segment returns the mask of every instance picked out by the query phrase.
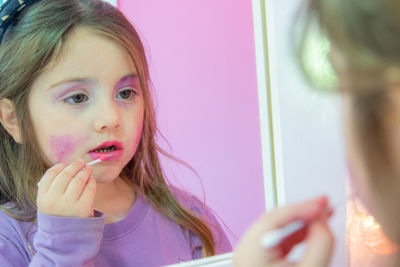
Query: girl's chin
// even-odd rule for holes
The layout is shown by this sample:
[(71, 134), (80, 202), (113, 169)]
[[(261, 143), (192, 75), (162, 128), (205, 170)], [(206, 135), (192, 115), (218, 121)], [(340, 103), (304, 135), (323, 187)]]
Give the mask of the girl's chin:
[(114, 181), (119, 178), (119, 173), (120, 175), (121, 170), (115, 171), (111, 170), (100, 172), (96, 172), (94, 169), (93, 174), (93, 176), (98, 184), (106, 184)]
[(103, 177), (99, 178), (95, 177), (95, 179), (98, 185), (99, 184), (107, 184), (112, 182), (116, 180), (119, 177), (111, 178), (105, 178)]

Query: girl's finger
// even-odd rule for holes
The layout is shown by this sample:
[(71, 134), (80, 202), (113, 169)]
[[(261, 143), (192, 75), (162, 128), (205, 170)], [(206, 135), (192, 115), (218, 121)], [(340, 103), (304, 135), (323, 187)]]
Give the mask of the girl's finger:
[(74, 178), (71, 181), (67, 187), (67, 188), (64, 194), (67, 200), (71, 202), (73, 201), (73, 202), (77, 201), (80, 197), (92, 173), (92, 167), (90, 166), (86, 166), (78, 172)]
[(91, 176), (88, 180), (86, 185), (83, 190), (82, 194), (81, 194), (77, 204), (80, 205), (87, 207), (89, 205), (90, 207), (88, 208), (93, 209), (93, 205), (94, 199), (96, 192), (96, 180), (92, 177)]
[(50, 186), (55, 178), (66, 166), (66, 164), (64, 163), (59, 163), (55, 165), (47, 170), (41, 179), (38, 183), (38, 194), (43, 194), (47, 192)]
[(326, 219), (322, 218), (311, 223), (309, 227), (309, 232), (307, 238), (307, 246), (304, 257), (301, 262), (301, 266), (307, 267), (328, 266), (333, 251), (334, 239), (332, 234), (327, 224)]
[(85, 165), (85, 162), (81, 159), (77, 159), (79, 160), (74, 161), (69, 165), (62, 170), (56, 177), (48, 190), (58, 195), (63, 195), (68, 185), (72, 179)]

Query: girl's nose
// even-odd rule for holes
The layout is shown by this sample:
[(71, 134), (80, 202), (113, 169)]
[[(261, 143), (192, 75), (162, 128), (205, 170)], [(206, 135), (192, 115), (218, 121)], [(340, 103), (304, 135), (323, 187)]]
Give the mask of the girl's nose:
[(118, 105), (117, 105), (111, 101), (104, 101), (103, 104), (97, 105), (96, 110), (95, 108), (94, 120), (93, 124), (95, 131), (99, 132), (112, 131), (120, 127), (121, 120), (121, 116), (120, 111)]

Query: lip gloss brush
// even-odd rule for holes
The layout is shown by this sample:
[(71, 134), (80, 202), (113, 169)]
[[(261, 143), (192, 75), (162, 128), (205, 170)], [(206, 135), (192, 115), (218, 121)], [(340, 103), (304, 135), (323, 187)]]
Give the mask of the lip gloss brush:
[(95, 165), (94, 164), (108, 160), (114, 157), (114, 155), (103, 155), (97, 159), (90, 162), (85, 165), (89, 165), (87, 166), (91, 165)]

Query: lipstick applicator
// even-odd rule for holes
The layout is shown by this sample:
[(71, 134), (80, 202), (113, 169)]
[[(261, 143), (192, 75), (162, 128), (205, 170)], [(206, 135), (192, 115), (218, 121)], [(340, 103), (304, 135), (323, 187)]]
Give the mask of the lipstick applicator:
[(115, 156), (111, 154), (109, 155), (103, 155), (97, 159), (90, 162), (86, 164), (87, 166), (96, 164), (97, 163), (102, 162), (108, 160), (109, 160)]

